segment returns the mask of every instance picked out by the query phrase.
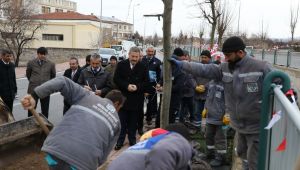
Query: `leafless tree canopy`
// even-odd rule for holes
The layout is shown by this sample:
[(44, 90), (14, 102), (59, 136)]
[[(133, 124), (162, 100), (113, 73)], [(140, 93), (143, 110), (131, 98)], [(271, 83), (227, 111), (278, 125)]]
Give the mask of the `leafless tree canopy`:
[(265, 26), (264, 20), (262, 20), (261, 23), (261, 31), (259, 35), (260, 38), (262, 42), (266, 40), (267, 38), (267, 28)]
[(226, 1), (222, 4), (220, 4), (219, 8), (222, 14), (218, 19), (217, 25), (218, 39), (218, 46), (221, 47), (222, 43), (223, 36), (225, 32), (229, 26), (232, 20), (232, 14), (228, 7), (226, 5)]
[(218, 19), (221, 15), (221, 12), (219, 8), (219, 0), (195, 0), (201, 12), (201, 16), (206, 19), (211, 26), (210, 41), (210, 47), (212, 48), (214, 43), (214, 39), (217, 26)]
[(291, 13), (290, 18), (290, 22), (291, 38), (291, 43), (295, 42), (294, 41), (294, 36), (295, 30), (298, 20), (299, 9), (299, 5), (298, 3), (296, 11), (295, 9), (291, 7), (291, 9), (290, 13), (291, 11), (290, 15)]
[(33, 6), (28, 5), (31, 3), (25, 4), (21, 1), (8, 0), (4, 2), (0, 0), (1, 10), (3, 13), (3, 17), (0, 22), (0, 32), (1, 36), (0, 43), (6, 48), (12, 51), (14, 55), (15, 65), (18, 66), (19, 58), (23, 52), (23, 48), (30, 42), (35, 39), (35, 34), (42, 26), (42, 22), (34, 20), (30, 17), (34, 14), (33, 11), (34, 11)]
[(205, 43), (204, 42), (204, 37), (203, 39), (205, 32), (205, 24), (202, 22), (200, 25), (199, 33), (200, 43), (201, 44)]

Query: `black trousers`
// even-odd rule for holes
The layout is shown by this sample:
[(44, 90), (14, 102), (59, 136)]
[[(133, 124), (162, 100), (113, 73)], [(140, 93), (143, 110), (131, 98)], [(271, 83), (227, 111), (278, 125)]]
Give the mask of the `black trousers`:
[[(179, 109), (172, 107), (170, 107), (169, 110), (169, 124), (175, 123), (175, 121), (176, 115)], [(155, 124), (155, 128), (159, 128), (160, 126), (160, 117), (161, 103), (163, 102), (160, 102), (159, 105), (158, 111), (159, 110), (157, 115), (156, 116)]]
[[(50, 97), (51, 96), (48, 96), (42, 99), (39, 99), (41, 103), (41, 110), (43, 115), (47, 118), (48, 118), (49, 107)], [(31, 113), (29, 110), (28, 112), (28, 117), (33, 115)], [(36, 102), (35, 110), (36, 108), (38, 103), (38, 99)]]
[(128, 134), (128, 138), (130, 145), (132, 145), (136, 143), (136, 133), (138, 121), (139, 114), (139, 110), (129, 110), (121, 109), (118, 114), (121, 122), (121, 130), (117, 143), (117, 145), (123, 145), (123, 144), (125, 140), (126, 134)]
[(146, 115), (146, 121), (151, 121), (153, 117), (155, 117), (156, 116), (158, 112), (157, 103), (157, 95), (156, 93), (152, 93), (154, 94), (150, 94), (147, 98), (148, 98), (147, 108)]
[(140, 108), (138, 112), (139, 112), (138, 115), (137, 129), (143, 129), (144, 123), (144, 109), (142, 108)]
[(13, 104), (14, 98), (2, 97), (1, 97), (3, 101), (7, 106), (10, 110), (11, 114), (13, 111)]
[(179, 113), (179, 118), (180, 122), (183, 122), (186, 117), (188, 112), (189, 112), (190, 118), (189, 116), (190, 121), (193, 121), (194, 119), (194, 98), (192, 97), (183, 97), (181, 101), (181, 107)]

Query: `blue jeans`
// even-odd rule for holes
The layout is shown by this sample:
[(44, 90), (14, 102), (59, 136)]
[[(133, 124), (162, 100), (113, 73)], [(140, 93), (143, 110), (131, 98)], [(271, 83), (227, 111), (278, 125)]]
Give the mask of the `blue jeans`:
[(197, 99), (195, 99), (194, 102), (195, 106), (194, 108), (194, 112), (195, 122), (197, 122), (201, 123), (202, 117), (202, 112), (204, 108), (205, 102), (205, 100)]

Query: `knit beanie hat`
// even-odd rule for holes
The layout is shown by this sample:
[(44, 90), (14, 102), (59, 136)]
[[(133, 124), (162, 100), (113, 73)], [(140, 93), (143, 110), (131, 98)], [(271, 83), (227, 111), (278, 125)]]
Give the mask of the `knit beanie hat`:
[(225, 53), (236, 52), (240, 50), (244, 50), (245, 49), (245, 45), (242, 39), (236, 36), (234, 36), (229, 38), (223, 43), (222, 52)]
[(184, 53), (182, 49), (180, 48), (175, 48), (173, 52), (174, 55), (179, 56), (184, 56)]
[(206, 56), (210, 58), (211, 58), (211, 54), (210, 51), (206, 50), (203, 50), (200, 55), (201, 56)]

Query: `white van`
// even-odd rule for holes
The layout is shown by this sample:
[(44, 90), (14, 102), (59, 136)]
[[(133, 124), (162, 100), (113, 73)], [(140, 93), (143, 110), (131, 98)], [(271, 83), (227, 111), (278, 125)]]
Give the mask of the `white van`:
[(126, 58), (126, 51), (124, 47), (125, 46), (119, 45), (112, 45), (111, 48), (115, 50), (116, 50), (116, 51), (118, 55), (118, 59), (121, 60), (125, 60)]

